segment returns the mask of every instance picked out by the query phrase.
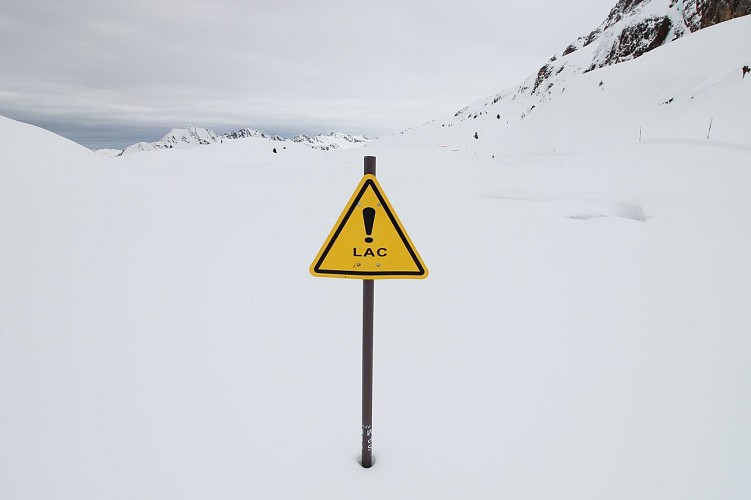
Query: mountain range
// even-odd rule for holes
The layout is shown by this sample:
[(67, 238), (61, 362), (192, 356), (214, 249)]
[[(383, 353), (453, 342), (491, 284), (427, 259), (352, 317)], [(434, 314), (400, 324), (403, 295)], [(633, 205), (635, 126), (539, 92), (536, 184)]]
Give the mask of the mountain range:
[(128, 146), (124, 150), (116, 149), (98, 149), (93, 151), (103, 156), (115, 157), (132, 153), (176, 148), (181, 149), (187, 149), (199, 146), (222, 143), (226, 140), (233, 140), (255, 138), (281, 143), (279, 147), (285, 147), (283, 143), (288, 142), (298, 143), (315, 149), (328, 150), (362, 146), (370, 140), (364, 136), (333, 132), (314, 136), (298, 135), (290, 139), (248, 128), (221, 134), (206, 128), (192, 126), (184, 129), (173, 129), (158, 141), (152, 142), (141, 142)]

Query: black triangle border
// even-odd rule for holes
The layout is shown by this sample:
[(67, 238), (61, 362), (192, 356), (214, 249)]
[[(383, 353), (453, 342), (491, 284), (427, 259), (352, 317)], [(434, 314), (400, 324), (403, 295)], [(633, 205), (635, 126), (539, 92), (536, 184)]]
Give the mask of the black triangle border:
[[(375, 182), (371, 179), (367, 179), (343, 218), (314, 267), (315, 273), (326, 274), (348, 275), (359, 276), (397, 276), (401, 275), (420, 276), (425, 275), (425, 270), (415, 252), (390, 209), (388, 204), (380, 192)], [(368, 187), (372, 187), (381, 204), (401, 239), (411, 256), (418, 269), (417, 271), (388, 271), (376, 272), (378, 271), (331, 270), (321, 269), (322, 264), (333, 245), (352, 214), (359, 201)]]

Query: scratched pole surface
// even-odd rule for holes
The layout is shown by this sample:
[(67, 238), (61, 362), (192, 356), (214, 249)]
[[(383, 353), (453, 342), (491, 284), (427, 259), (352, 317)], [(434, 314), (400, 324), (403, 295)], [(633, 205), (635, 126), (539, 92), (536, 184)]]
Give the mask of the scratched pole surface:
[[(363, 284), (363, 340), (362, 363), (362, 465), (366, 469), (372, 467), (372, 399), (373, 377), (373, 326), (374, 304), (374, 280), (364, 279)], [(376, 175), (376, 157), (367, 155), (364, 159), (364, 174)]]

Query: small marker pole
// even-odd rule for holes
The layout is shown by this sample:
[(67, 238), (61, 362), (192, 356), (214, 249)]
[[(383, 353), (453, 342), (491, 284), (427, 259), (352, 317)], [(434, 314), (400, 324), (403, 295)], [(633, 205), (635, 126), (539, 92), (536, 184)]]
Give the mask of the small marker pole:
[[(374, 305), (374, 279), (363, 279), (363, 337), (362, 362), (362, 467), (369, 469), (372, 465), (372, 398), (373, 376), (373, 327)], [(376, 175), (376, 156), (364, 156), (364, 175), (371, 174)]]

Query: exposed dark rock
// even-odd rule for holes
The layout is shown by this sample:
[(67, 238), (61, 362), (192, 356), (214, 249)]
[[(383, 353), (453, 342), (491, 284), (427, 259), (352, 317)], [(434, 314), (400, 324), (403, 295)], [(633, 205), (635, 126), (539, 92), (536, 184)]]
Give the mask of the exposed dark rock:
[(650, 0), (619, 0), (615, 7), (611, 10), (602, 29), (607, 29), (617, 23), (638, 6), (643, 3), (648, 3)]
[(584, 44), (583, 44), (585, 47), (589, 45), (593, 42), (599, 37), (602, 32), (602, 30), (598, 29), (592, 32), (584, 38)]
[(577, 49), (577, 47), (573, 44), (571, 44), (563, 51), (562, 56), (565, 56), (576, 51)]
[(617, 61), (633, 58), (636, 58), (664, 44), (666, 40), (672, 24), (670, 18), (666, 17), (660, 18), (649, 18), (636, 25), (630, 26), (623, 30), (619, 38), (618, 48)]
[(751, 14), (751, 0), (711, 0), (700, 2), (699, 6), (700, 24), (701, 28), (708, 27), (735, 18)]
[[(697, 5), (700, 0), (682, 0), (682, 5), (683, 3), (682, 15), (684, 23), (691, 33), (701, 29), (700, 16)], [(677, 3), (681, 0), (673, 0)], [(681, 33), (682, 36), (685, 33)]]
[(539, 70), (534, 84), (532, 90), (533, 94), (543, 82), (552, 74), (554, 67), (550, 65), (546, 64)]

